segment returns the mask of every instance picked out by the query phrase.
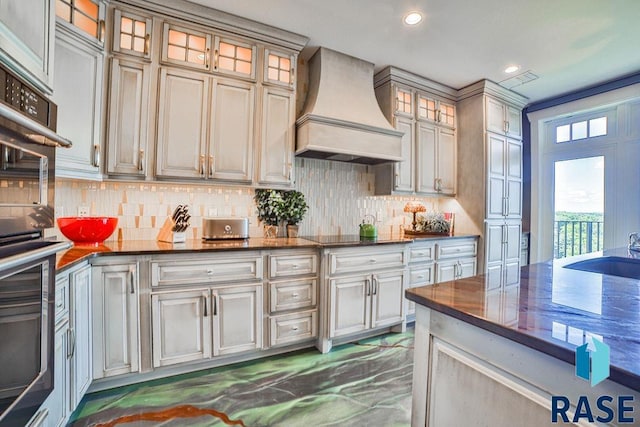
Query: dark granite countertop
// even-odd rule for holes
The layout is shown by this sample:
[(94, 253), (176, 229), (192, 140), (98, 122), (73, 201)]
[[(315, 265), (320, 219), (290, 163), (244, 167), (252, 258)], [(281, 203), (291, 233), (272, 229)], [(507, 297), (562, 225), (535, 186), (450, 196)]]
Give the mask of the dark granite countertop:
[(565, 268), (566, 264), (586, 259), (604, 256), (618, 256), (634, 258), (639, 255), (624, 248), (530, 265), (521, 269), (520, 284), (503, 290), (485, 291), (485, 275), (406, 290), (406, 295), (408, 299), (552, 356), (571, 364), (575, 364), (575, 348), (583, 343), (583, 334), (599, 336), (610, 348), (610, 380), (640, 391), (640, 292), (640, 280), (626, 278)]
[(195, 240), (188, 240), (184, 243), (167, 243), (154, 240), (106, 241), (98, 246), (75, 246), (63, 252), (59, 253), (57, 257), (56, 270), (60, 272), (89, 258), (97, 256), (130, 255), (145, 255), (163, 253), (179, 253), (210, 252), (236, 250), (285, 249), (300, 248), (316, 248), (320, 246), (316, 243), (302, 238), (278, 238), (272, 239), (256, 238), (249, 239), (209, 241)]
[(212, 241), (192, 240), (179, 244), (164, 243), (153, 240), (107, 241), (98, 246), (75, 246), (58, 254), (56, 268), (57, 272), (62, 272), (87, 259), (97, 256), (132, 255), (144, 255), (162, 253), (186, 253), (216, 251), (241, 250), (280, 249), (356, 246), (401, 243), (410, 243), (415, 240), (434, 239), (453, 239), (463, 237), (478, 237), (473, 235), (438, 236), (423, 238), (407, 238), (402, 235), (382, 235), (375, 239), (360, 239), (358, 235), (351, 235), (335, 236), (327, 235), (325, 236), (313, 236), (302, 238), (277, 238), (273, 239), (257, 238), (250, 238), (242, 240), (224, 240)]

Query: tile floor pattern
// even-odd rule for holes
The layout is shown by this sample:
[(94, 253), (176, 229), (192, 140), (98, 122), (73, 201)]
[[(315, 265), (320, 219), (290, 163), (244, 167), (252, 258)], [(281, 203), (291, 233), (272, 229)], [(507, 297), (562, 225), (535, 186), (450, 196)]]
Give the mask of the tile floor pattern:
[(329, 353), (324, 355), (313, 349), (225, 367), (221, 367), (91, 394), (85, 397), (74, 414), (70, 426), (163, 426), (235, 426), (258, 427), (274, 426), (297, 427), (344, 426), (391, 427), (410, 426), (413, 349), (413, 328), (408, 328), (406, 333), (384, 335), (336, 347)]

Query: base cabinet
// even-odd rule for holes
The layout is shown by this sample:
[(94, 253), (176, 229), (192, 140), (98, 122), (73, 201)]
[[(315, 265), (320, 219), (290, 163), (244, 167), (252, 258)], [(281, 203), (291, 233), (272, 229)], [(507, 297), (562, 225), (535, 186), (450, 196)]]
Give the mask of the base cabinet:
[(115, 264), (101, 265), (94, 265), (92, 271), (94, 284), (92, 304), (93, 308), (93, 332), (94, 338), (93, 361), (93, 374), (96, 379), (139, 371), (139, 359), (138, 270), (138, 266), (136, 262), (119, 264), (116, 260)]
[(80, 402), (93, 380), (92, 373), (92, 362), (91, 358), (92, 348), (91, 315), (91, 296), (92, 286), (91, 267), (88, 265), (70, 274), (70, 320), (69, 324), (72, 340), (70, 350), (70, 370), (71, 378), (70, 401), (71, 408), (75, 408)]
[(191, 289), (166, 291), (154, 293), (151, 297), (153, 366), (158, 367), (207, 359), (215, 356), (260, 349), (262, 345), (262, 284), (256, 285), (239, 285), (228, 287)]
[(328, 250), (325, 254), (326, 270), (330, 273), (326, 280), (328, 295), (321, 293), (327, 297), (325, 332), (321, 338), (319, 347), (323, 352), (330, 351), (332, 339), (386, 327), (399, 325), (403, 329), (405, 324), (404, 292), (407, 272), (405, 245), (388, 248), (363, 247), (359, 248), (339, 248)]

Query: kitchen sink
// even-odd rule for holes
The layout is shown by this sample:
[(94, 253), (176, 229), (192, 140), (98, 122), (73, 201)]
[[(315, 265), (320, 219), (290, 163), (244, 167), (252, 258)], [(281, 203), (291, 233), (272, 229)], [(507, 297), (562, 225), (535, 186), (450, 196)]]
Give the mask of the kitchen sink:
[(563, 266), (566, 268), (622, 277), (634, 279), (640, 279), (640, 260), (621, 257), (609, 256), (580, 261)]

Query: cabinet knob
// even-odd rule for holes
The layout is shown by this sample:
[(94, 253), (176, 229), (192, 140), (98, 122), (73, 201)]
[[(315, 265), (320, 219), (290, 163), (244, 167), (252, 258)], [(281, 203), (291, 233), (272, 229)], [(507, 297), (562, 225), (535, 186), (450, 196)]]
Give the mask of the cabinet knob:
[(292, 296), (292, 298), (297, 298), (295, 299), (299, 298), (299, 294), (297, 293), (293, 293)]
[(291, 329), (293, 331), (298, 331), (299, 329), (299, 327), (297, 326), (292, 326)]
[(213, 275), (213, 270), (211, 269), (207, 269), (207, 271), (206, 271), (209, 276)]
[(371, 263), (376, 263), (376, 259), (374, 258), (372, 258), (368, 261)]
[(298, 264), (293, 264), (292, 267), (293, 270), (298, 269), (299, 265), (298, 267)]

